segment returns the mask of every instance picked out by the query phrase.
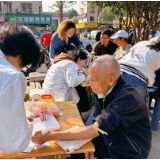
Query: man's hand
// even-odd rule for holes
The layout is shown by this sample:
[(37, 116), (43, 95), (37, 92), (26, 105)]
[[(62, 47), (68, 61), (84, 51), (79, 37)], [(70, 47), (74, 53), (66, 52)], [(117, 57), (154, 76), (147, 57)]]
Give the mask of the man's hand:
[(33, 143), (41, 145), (42, 144), (48, 141), (48, 138), (50, 134), (50, 131), (48, 131), (42, 130), (44, 131), (39, 131), (34, 134), (31, 139)]
[(96, 159), (98, 158), (94, 157), (94, 152), (86, 152), (85, 155), (85, 159)]

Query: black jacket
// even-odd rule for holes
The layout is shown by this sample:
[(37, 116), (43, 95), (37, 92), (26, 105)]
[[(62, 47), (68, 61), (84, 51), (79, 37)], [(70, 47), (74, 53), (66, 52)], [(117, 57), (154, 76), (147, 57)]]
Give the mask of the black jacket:
[(115, 52), (118, 47), (116, 44), (111, 41), (109, 43), (107, 47), (104, 46), (101, 42), (102, 41), (100, 41), (96, 43), (94, 47), (94, 52), (96, 52), (96, 55), (100, 56), (101, 55), (107, 54), (112, 55), (114, 55)]
[[(108, 152), (109, 158), (129, 158), (127, 159), (136, 158), (147, 158), (151, 147), (151, 137), (152, 135), (150, 122), (149, 117), (149, 111), (143, 99), (137, 91), (130, 84), (126, 82), (120, 77), (113, 89), (111, 93), (110, 93), (103, 99), (98, 99), (97, 95), (95, 95), (95, 120), (99, 123), (99, 128), (109, 133), (106, 135), (99, 134), (101, 135), (96, 138), (92, 140), (96, 147), (97, 146), (95, 154), (96, 154), (97, 158), (106, 158), (106, 154), (104, 152)], [(104, 151), (98, 156), (100, 150)]]

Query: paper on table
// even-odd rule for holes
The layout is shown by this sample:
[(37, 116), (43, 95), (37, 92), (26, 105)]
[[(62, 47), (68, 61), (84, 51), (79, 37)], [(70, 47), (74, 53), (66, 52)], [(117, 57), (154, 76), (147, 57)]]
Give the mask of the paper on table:
[(33, 149), (35, 145), (34, 142), (33, 144), (31, 140), (28, 146), (23, 152), (25, 152), (30, 153)]
[(29, 146), (22, 152), (31, 153), (32, 150), (35, 149), (33, 150), (43, 148), (45, 147), (48, 147), (49, 145), (49, 143), (47, 142), (41, 145), (35, 144), (31, 142), (33, 141), (30, 141)]
[[(92, 139), (86, 139), (84, 140), (64, 140), (54, 141), (67, 153), (71, 153), (77, 149), (78, 149), (91, 140)], [(72, 130), (78, 128), (79, 128), (79, 126), (76, 126), (70, 129), (68, 130)]]
[(60, 125), (59, 124), (55, 118), (54, 116), (48, 116), (48, 119), (45, 121), (41, 121), (40, 117), (34, 118), (33, 123), (33, 133), (34, 133), (40, 130), (48, 130), (46, 129), (59, 130), (60, 129)]
[[(42, 121), (41, 122), (40, 117), (34, 118), (33, 121), (33, 130), (32, 135), (34, 135), (34, 133), (40, 130), (52, 129), (53, 130), (58, 130), (60, 129), (60, 125), (59, 124), (55, 118), (54, 116), (48, 116), (48, 119), (46, 121)], [(42, 148), (49, 146), (49, 143), (47, 142), (42, 145), (37, 145), (33, 143), (32, 142), (31, 140), (29, 144), (29, 146), (22, 152), (25, 152), (30, 153), (33, 149), (37, 149)]]

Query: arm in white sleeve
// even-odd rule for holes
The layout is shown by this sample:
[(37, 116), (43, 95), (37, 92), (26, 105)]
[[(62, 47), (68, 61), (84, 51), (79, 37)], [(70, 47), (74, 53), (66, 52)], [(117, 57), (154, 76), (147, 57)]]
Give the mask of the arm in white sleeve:
[(85, 75), (83, 74), (78, 74), (78, 65), (74, 63), (69, 64), (66, 68), (65, 75), (65, 77), (64, 75), (67, 85), (68, 83), (68, 87), (75, 87), (77, 86), (85, 80)]
[(6, 87), (4, 91), (0, 96), (0, 150), (8, 154), (20, 152), (25, 150), (27, 147), (30, 141), (31, 136), (30, 135), (28, 130), (28, 126), (26, 118), (25, 110), (24, 105), (24, 97), (26, 86), (26, 81), (25, 77), (20, 76), (16, 79)]

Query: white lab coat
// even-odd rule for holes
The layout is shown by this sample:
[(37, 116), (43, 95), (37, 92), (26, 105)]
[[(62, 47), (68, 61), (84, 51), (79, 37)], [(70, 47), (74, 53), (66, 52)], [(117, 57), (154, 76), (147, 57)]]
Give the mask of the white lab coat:
[(53, 64), (55, 63), (53, 63), (46, 76), (44, 81), (43, 88), (43, 93), (46, 94), (51, 94), (54, 98), (56, 94), (56, 92), (61, 93), (63, 93), (65, 96), (65, 101), (75, 101), (77, 104), (79, 100), (79, 98), (78, 94), (75, 88), (77, 86), (85, 80), (85, 75), (83, 74), (78, 74), (78, 65), (74, 62), (70, 60), (63, 60)]
[(141, 41), (136, 44), (131, 48), (129, 53), (122, 58), (122, 59), (118, 61), (120, 65), (121, 64), (122, 64), (130, 66), (135, 68), (141, 72), (148, 80), (148, 87), (152, 86), (155, 80), (155, 71), (159, 69), (160, 67), (160, 51), (158, 51), (158, 52), (146, 46), (153, 44), (151, 42), (147, 41)]
[(0, 150), (8, 154), (24, 151), (30, 142), (32, 128), (29, 129), (27, 123), (24, 105), (24, 98), (26, 87), (26, 79), (23, 74), (15, 68), (12, 64), (7, 61), (5, 56), (1, 50), (0, 51)]

